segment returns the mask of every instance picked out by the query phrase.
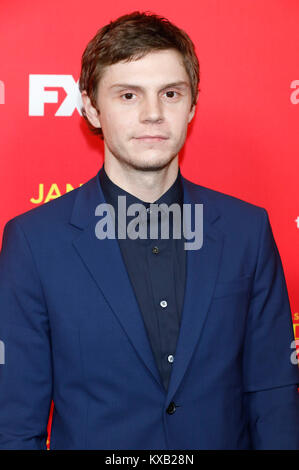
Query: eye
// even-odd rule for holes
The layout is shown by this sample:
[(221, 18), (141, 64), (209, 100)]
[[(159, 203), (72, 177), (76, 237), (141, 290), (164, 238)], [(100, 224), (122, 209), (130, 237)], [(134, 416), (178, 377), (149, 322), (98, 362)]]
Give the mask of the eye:
[[(122, 95), (121, 94), (121, 98), (123, 98), (125, 101), (133, 100), (132, 99), (132, 97), (135, 96), (134, 93), (128, 92), (126, 93)], [(122, 97), (127, 97), (125, 98)]]
[(178, 95), (178, 94), (177, 92), (173, 90), (170, 90), (166, 92), (167, 98), (174, 98), (178, 97), (173, 95), (175, 94)]

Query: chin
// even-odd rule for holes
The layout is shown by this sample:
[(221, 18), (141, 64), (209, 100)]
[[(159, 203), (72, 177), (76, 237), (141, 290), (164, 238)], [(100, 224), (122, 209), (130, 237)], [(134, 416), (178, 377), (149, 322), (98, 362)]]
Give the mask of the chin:
[(131, 161), (131, 165), (136, 169), (143, 171), (157, 171), (161, 170), (170, 164), (172, 158), (168, 159), (156, 158), (152, 159), (152, 160), (148, 158), (147, 160), (137, 160)]

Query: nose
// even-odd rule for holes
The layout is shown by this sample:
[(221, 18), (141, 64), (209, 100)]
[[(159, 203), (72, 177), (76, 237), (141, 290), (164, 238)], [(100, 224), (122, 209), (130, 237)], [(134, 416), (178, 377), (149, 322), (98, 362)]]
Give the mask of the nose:
[(162, 104), (157, 96), (149, 96), (144, 98), (141, 108), (140, 117), (141, 122), (153, 122), (162, 121), (163, 119), (163, 113)]

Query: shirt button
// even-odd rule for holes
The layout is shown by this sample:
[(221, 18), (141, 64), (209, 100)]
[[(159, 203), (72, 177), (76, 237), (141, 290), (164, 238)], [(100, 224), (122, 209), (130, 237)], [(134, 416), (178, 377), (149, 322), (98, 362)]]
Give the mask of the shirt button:
[(146, 209), (147, 213), (151, 213), (152, 211), (150, 207), (149, 207)]
[(171, 402), (170, 403), (166, 411), (169, 414), (173, 414), (175, 412), (176, 408), (176, 406), (174, 402), (173, 401)]
[(169, 363), (172, 363), (174, 360), (174, 356), (173, 355), (169, 355), (168, 358), (167, 357)]
[(160, 302), (160, 306), (164, 308), (167, 306), (167, 301), (163, 300)]
[(152, 249), (152, 253), (157, 254), (159, 253), (159, 248), (156, 246), (155, 245)]

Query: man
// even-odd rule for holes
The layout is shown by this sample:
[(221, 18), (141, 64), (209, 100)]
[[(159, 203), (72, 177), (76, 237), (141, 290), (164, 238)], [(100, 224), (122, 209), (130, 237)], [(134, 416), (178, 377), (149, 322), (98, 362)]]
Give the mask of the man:
[[(192, 42), (184, 32), (159, 16), (134, 12), (104, 26), (90, 42), (83, 55), (80, 85), (84, 107), (83, 115), (92, 130), (104, 139), (105, 161), (97, 175), (79, 188), (11, 220), (5, 226), (0, 263), (0, 337), (5, 345), (5, 363), (0, 368), (0, 447), (7, 449), (45, 449), (47, 419), (52, 398), (54, 403), (50, 449), (299, 449), (299, 430), (298, 365), (291, 360), (291, 344), (294, 339), (288, 295), (282, 265), (265, 209), (193, 183), (182, 176), (178, 164), (178, 154), (184, 143), (188, 126), (194, 115), (198, 92), (199, 69)], [(179, 237), (162, 238), (161, 228), (171, 204), (181, 209), (179, 217), (170, 218), (170, 228), (177, 228), (181, 221), (187, 226), (184, 209), (190, 207), (194, 213), (193, 234), (202, 229), (202, 245), (185, 249), (186, 231)], [(156, 204), (165, 204), (158, 218), (159, 237), (135, 237), (137, 225), (148, 234)], [(132, 229), (134, 210), (124, 214), (123, 200), (129, 208), (143, 207), (137, 224)], [(104, 237), (102, 221), (108, 229), (115, 228), (116, 237)]]

